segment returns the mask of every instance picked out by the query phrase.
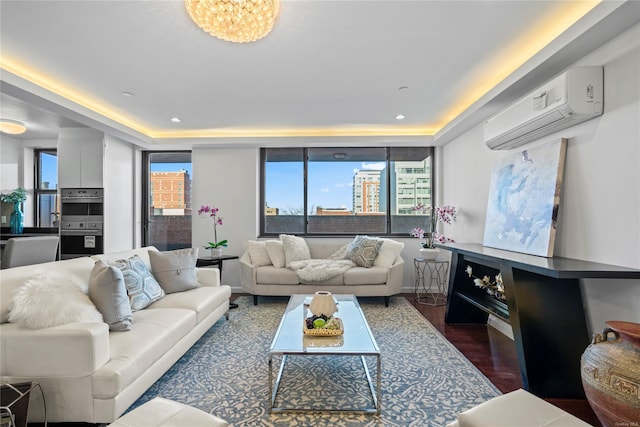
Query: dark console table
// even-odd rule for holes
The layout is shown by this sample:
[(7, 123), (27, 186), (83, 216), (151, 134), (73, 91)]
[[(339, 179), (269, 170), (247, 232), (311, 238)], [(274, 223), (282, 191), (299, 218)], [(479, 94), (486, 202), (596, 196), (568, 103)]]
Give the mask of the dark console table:
[[(204, 267), (217, 266), (219, 270), (220, 283), (222, 284), (222, 271), (223, 261), (230, 260), (239, 259), (239, 256), (235, 255), (222, 255), (218, 257), (206, 256), (197, 258), (196, 267)], [(230, 309), (234, 309), (238, 307), (237, 303), (230, 302), (229, 307)]]
[[(452, 252), (450, 275), (445, 320), (447, 324), (464, 323), (486, 323), (490, 313), (510, 323), (512, 327), (523, 387), (534, 394), (546, 398), (584, 398), (580, 372), (580, 359), (590, 340), (580, 287), (580, 278), (640, 279), (640, 270), (617, 266), (559, 257), (546, 258), (484, 247), (480, 244), (449, 244), (437, 246)], [(505, 289), (506, 303), (489, 296), (484, 289), (476, 287), (466, 272), (467, 266), (471, 266), (476, 277), (487, 275), (492, 278), (501, 272)]]

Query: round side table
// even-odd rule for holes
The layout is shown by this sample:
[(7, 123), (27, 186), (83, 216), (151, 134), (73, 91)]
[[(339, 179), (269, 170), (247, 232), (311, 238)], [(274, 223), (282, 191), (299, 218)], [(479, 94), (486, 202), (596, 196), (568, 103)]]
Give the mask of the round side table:
[(449, 265), (449, 261), (443, 260), (427, 260), (423, 258), (414, 258), (415, 276), (414, 292), (416, 295), (416, 303), (425, 305), (436, 306), (445, 305), (447, 296), (445, 286)]

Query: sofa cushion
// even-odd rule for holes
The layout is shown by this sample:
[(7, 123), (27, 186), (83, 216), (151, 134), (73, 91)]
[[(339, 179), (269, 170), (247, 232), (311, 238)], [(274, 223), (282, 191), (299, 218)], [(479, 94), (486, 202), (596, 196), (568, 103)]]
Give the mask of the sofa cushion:
[(357, 267), (352, 268), (344, 273), (344, 285), (367, 285), (386, 284), (388, 277), (388, 269), (383, 267), (378, 267), (374, 266), (369, 268)]
[(150, 305), (147, 309), (168, 308), (177, 308), (193, 310), (196, 314), (196, 320), (198, 324), (219, 306), (231, 297), (231, 289), (227, 286), (222, 287), (202, 286), (187, 292), (181, 292), (169, 294)]
[(172, 308), (156, 308), (137, 311), (133, 313), (133, 320), (130, 332), (122, 334), (109, 333), (110, 355), (109, 362), (97, 369), (93, 377), (93, 397), (101, 399), (112, 398), (125, 389), (135, 381), (182, 338), (196, 326), (196, 313), (192, 310)]
[(383, 242), (379, 239), (359, 235), (349, 244), (344, 258), (350, 260), (359, 266), (367, 268), (373, 266), (373, 263)]
[(48, 274), (42, 273), (29, 277), (26, 281), (17, 291), (13, 298), (8, 320), (30, 329), (38, 329), (78, 322), (103, 322), (102, 316), (80, 286), (71, 279), (59, 273)]
[(149, 257), (153, 276), (158, 282), (166, 294), (177, 292), (181, 292), (199, 287), (196, 275), (196, 264), (198, 256), (198, 248), (186, 248), (164, 252), (149, 251)]
[(403, 242), (399, 242), (391, 239), (383, 238), (379, 238), (383, 242), (373, 263), (374, 266), (377, 266), (389, 268), (393, 265), (396, 259), (400, 254), (405, 245)]
[(311, 259), (311, 256), (309, 248), (304, 238), (299, 237), (291, 235), (281, 234), (280, 238), (283, 243), (284, 250), (286, 263), (287, 267), (292, 261), (297, 261)]
[(296, 273), (292, 270), (285, 268), (278, 268), (271, 266), (264, 266), (256, 268), (256, 283), (262, 285), (282, 284), (283, 285), (294, 285), (299, 284), (299, 279)]
[(112, 331), (129, 331), (132, 319), (132, 312), (125, 284), (123, 275), (120, 269), (114, 266), (109, 266), (106, 262), (99, 260), (95, 264), (91, 272), (89, 282), (89, 297), (103, 316), (104, 321)]
[(271, 265), (272, 262), (267, 251), (266, 241), (257, 241), (249, 240), (247, 243), (247, 249), (249, 253), (251, 259), (251, 263), (255, 266), (264, 266)]
[(143, 261), (137, 254), (130, 258), (118, 260), (108, 263), (117, 267), (122, 271), (130, 301), (132, 311), (137, 311), (143, 309), (164, 296), (164, 292)]
[(284, 251), (284, 247), (282, 241), (278, 240), (267, 240), (265, 243), (268, 255), (273, 266), (281, 268), (286, 266), (286, 260)]

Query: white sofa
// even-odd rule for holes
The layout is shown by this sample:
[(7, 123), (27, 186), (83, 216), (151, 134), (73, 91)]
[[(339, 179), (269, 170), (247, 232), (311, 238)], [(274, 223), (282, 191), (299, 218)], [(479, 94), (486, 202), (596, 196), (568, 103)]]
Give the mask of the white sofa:
[[(36, 381), (42, 385), (46, 403), (46, 417), (48, 422), (72, 422), (109, 423), (114, 421), (179, 359), (207, 330), (223, 316), (227, 316), (231, 291), (229, 286), (220, 285), (218, 268), (196, 268), (198, 288), (169, 294), (145, 308), (134, 312), (130, 331), (110, 332), (107, 323), (73, 323), (41, 329), (28, 329), (18, 324), (9, 323), (9, 306), (16, 290), (30, 277), (38, 271), (54, 274), (62, 273), (87, 287), (95, 260), (87, 257), (73, 259), (3, 270), (0, 279), (0, 340), (1, 346), (0, 381), (11, 383)], [(151, 271), (149, 252), (157, 249), (150, 247), (94, 257), (106, 260), (114, 260), (139, 255)], [(44, 420), (42, 398), (34, 391), (29, 406), (29, 421), (36, 422)]]
[(447, 427), (591, 427), (587, 423), (538, 397), (522, 389), (519, 389), (491, 399), (459, 414), (457, 420), (448, 424)]
[[(383, 296), (387, 307), (389, 302), (389, 297), (401, 293), (404, 268), (404, 261), (399, 253), (403, 245), (398, 242), (394, 242), (400, 248), (388, 263), (374, 265), (368, 268), (357, 266), (351, 268), (342, 274), (328, 280), (320, 282), (306, 282), (300, 279), (294, 270), (284, 267), (277, 267), (273, 265), (260, 265), (253, 260), (249, 248), (240, 256), (241, 283), (243, 291), (253, 295), (255, 305), (259, 296), (286, 296), (294, 294), (312, 294), (319, 290), (328, 291), (335, 294), (352, 294), (358, 296)], [(326, 259), (344, 246), (344, 243), (324, 243), (311, 240), (307, 240), (307, 244), (310, 251), (311, 259)]]

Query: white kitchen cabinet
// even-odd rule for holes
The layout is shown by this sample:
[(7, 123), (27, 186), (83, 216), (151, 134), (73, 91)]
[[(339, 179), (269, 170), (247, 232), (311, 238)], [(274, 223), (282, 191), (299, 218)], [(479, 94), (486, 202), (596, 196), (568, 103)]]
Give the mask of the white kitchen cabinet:
[(57, 152), (58, 160), (58, 184), (59, 188), (102, 188), (104, 183), (103, 176), (104, 150), (104, 135), (91, 130), (87, 135), (79, 137), (75, 134), (67, 136), (61, 135), (58, 140)]

